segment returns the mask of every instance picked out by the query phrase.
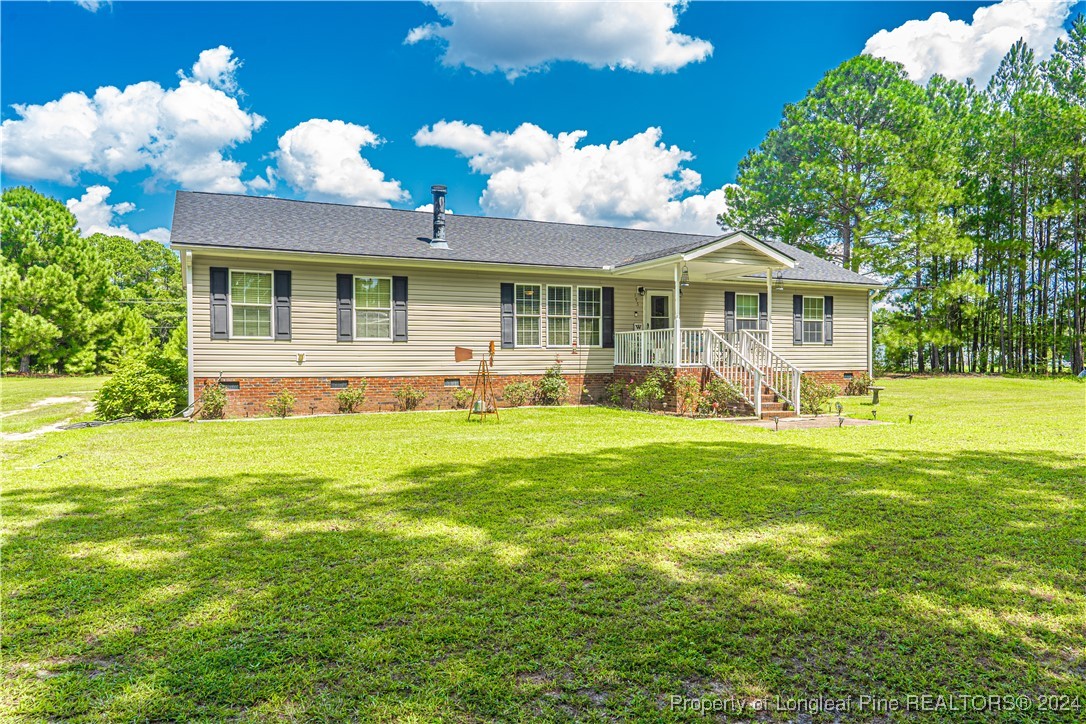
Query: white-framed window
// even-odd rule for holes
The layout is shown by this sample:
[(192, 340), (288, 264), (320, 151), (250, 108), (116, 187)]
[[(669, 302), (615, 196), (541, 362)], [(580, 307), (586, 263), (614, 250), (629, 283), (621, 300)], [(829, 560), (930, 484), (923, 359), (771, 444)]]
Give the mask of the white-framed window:
[(824, 297), (808, 297), (804, 296), (803, 301), (803, 343), (824, 343)]
[(585, 347), (599, 347), (602, 343), (602, 287), (578, 287), (578, 345)]
[(547, 344), (551, 347), (569, 347), (572, 343), (572, 287), (547, 285)]
[(261, 272), (230, 269), (229, 273), (230, 279), (230, 323), (231, 337), (241, 339), (271, 339), (273, 335), (272, 327), (273, 279), (273, 272)]
[(354, 276), (354, 320), (355, 340), (390, 340), (392, 336), (391, 314), (392, 308), (392, 285), (390, 277), (370, 277)]
[(541, 332), (541, 316), (542, 312), (541, 295), (542, 286), (536, 284), (516, 284), (514, 298), (515, 330), (516, 347), (538, 347), (542, 345)]
[(743, 293), (735, 293), (735, 315), (736, 329), (741, 330), (758, 330), (760, 321), (759, 304), (759, 294)]

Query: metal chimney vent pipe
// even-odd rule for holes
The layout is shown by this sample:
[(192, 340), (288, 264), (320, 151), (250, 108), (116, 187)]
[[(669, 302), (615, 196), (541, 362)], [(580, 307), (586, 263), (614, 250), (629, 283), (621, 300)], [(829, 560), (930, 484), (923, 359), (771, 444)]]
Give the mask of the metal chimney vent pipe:
[(445, 199), (447, 191), (447, 187), (443, 185), (433, 185), (431, 189), (433, 197), (433, 233), (431, 241), (431, 247), (445, 249), (449, 248), (446, 240), (445, 223)]

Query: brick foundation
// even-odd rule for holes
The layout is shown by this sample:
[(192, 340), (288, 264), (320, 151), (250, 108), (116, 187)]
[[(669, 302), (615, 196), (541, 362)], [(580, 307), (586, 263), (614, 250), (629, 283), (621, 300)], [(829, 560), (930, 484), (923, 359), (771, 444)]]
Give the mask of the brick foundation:
[(836, 386), (843, 392), (850, 381), (843, 376), (846, 374), (852, 374), (856, 379), (867, 373), (865, 368), (856, 370), (825, 370), (803, 371), (803, 377), (813, 378), (825, 383), (831, 384)]
[[(337, 388), (332, 388), (332, 381), (346, 380), (350, 387), (355, 387), (362, 378), (368, 382), (366, 401), (359, 411), (391, 411), (400, 409), (393, 392), (405, 384), (424, 391), (427, 396), (418, 404), (418, 409), (451, 409), (456, 406), (453, 394), (456, 387), (446, 387), (446, 380), (458, 380), (461, 387), (471, 388), (476, 377), (472, 375), (379, 377), (224, 377), (222, 382), (237, 382), (239, 389), (227, 391), (226, 417), (253, 417), (270, 415), (267, 404), (279, 391), (286, 389), (296, 397), (294, 415), (338, 413)], [(615, 366), (614, 375), (607, 373), (564, 375), (571, 391), (566, 404), (591, 404), (605, 400), (605, 386), (614, 381), (641, 383), (654, 368), (637, 366)], [(830, 371), (810, 371), (803, 374), (837, 386), (843, 391), (848, 382), (843, 375), (849, 373), (859, 377), (866, 370), (834, 370)], [(492, 378), (500, 407), (505, 385), (515, 382), (538, 381), (543, 375), (496, 375)], [(703, 386), (714, 376), (708, 370), (697, 368), (681, 368), (676, 371), (679, 376), (694, 376)], [(677, 407), (675, 391), (669, 386), (662, 404), (663, 409), (674, 412)], [(198, 397), (205, 384), (215, 383), (216, 378), (196, 377), (195, 390)]]
[[(461, 387), (472, 388), (476, 377), (473, 373), (465, 375), (382, 377), (222, 377), (222, 383), (238, 383), (239, 389), (227, 389), (226, 417), (255, 417), (269, 415), (268, 402), (280, 391), (286, 389), (296, 397), (293, 415), (338, 413), (337, 393), (342, 389), (333, 387), (331, 382), (345, 380), (352, 389), (364, 378), (367, 383), (366, 401), (359, 411), (392, 411), (400, 408), (392, 392), (406, 384), (426, 392), (426, 397), (418, 404), (418, 409), (451, 409), (456, 406), (453, 393), (458, 388), (446, 386), (446, 380), (457, 380)], [(564, 376), (571, 390), (566, 404), (593, 404), (603, 398), (604, 387), (614, 379), (610, 373)], [(543, 375), (494, 375), (492, 379), (500, 407), (505, 385), (515, 382), (538, 381)], [(198, 398), (205, 385), (214, 383), (216, 378), (196, 377), (195, 392)]]

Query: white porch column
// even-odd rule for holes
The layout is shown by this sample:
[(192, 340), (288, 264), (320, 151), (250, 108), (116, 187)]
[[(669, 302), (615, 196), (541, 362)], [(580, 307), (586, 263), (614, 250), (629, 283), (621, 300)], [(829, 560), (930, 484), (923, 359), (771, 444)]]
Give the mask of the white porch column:
[(675, 315), (674, 320), (674, 367), (679, 368), (681, 360), (681, 318), (680, 314), (681, 304), (680, 271), (679, 262), (676, 262), (673, 270), (674, 282)]
[(772, 269), (767, 267), (766, 272), (767, 304), (767, 345), (772, 351), (773, 347), (773, 336), (772, 332), (773, 326), (772, 318), (773, 308), (773, 292)]

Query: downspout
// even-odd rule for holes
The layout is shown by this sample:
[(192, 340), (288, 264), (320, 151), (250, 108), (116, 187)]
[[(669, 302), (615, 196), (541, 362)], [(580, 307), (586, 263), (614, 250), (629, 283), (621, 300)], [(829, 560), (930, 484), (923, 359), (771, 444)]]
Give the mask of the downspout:
[(195, 403), (194, 373), (193, 356), (193, 292), (192, 251), (185, 251), (185, 274), (184, 278), (186, 291), (186, 332), (187, 336), (186, 345), (188, 396), (188, 406), (191, 414), (192, 407)]
[(875, 290), (868, 289), (867, 332), (868, 340), (867, 349), (867, 372), (869, 377), (873, 378), (873, 325), (872, 300)]

